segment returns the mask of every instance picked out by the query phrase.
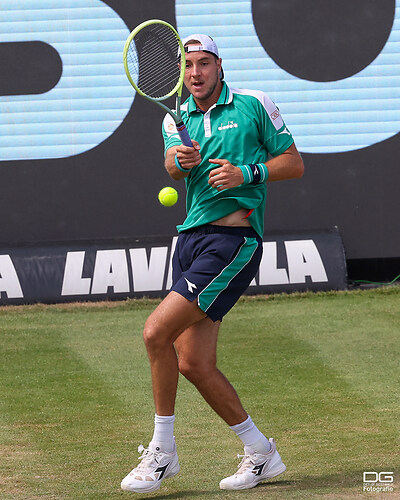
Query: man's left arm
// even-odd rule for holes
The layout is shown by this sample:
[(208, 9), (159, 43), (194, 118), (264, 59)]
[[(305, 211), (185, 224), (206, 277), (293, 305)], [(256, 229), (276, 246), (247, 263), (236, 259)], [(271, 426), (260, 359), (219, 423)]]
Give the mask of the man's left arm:
[(275, 181), (293, 179), (302, 177), (304, 170), (304, 166), (303, 161), (294, 143), (292, 143), (291, 146), (282, 153), (266, 162), (265, 164), (268, 170), (268, 177), (267, 181)]
[[(302, 177), (304, 170), (304, 165), (301, 157), (294, 143), (292, 143), (284, 152), (264, 163), (268, 171), (267, 181), (273, 181), (293, 179)], [(219, 166), (212, 170), (209, 175), (209, 184), (219, 191), (236, 187), (244, 183), (243, 167), (235, 166), (225, 159), (210, 159), (209, 162)]]

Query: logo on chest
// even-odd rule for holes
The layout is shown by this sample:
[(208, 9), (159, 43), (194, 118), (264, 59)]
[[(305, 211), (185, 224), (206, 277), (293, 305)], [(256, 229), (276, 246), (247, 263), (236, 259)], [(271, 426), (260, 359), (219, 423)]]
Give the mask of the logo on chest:
[(218, 127), (219, 132), (220, 131), (230, 129), (238, 128), (238, 124), (236, 122), (232, 121), (228, 121), (228, 123), (224, 125), (222, 122)]

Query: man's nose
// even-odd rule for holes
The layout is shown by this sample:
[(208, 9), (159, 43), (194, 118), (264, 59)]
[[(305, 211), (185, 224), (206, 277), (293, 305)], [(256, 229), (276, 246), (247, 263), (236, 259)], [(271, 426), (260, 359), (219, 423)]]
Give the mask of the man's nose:
[(192, 76), (199, 75), (200, 73), (200, 66), (197, 64), (193, 64), (192, 67)]

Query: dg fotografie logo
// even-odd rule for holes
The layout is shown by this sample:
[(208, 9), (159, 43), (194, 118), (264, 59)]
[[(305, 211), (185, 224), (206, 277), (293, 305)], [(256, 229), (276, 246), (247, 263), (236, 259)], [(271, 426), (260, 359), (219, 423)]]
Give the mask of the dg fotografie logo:
[(380, 492), (393, 492), (394, 488), (392, 484), (394, 480), (393, 472), (382, 472), (368, 471), (363, 473), (363, 492), (371, 492), (375, 493)]

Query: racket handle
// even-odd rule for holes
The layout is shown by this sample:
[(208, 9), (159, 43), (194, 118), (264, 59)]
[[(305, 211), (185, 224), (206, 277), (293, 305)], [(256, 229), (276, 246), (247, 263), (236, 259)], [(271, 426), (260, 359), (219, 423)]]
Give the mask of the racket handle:
[(177, 130), (183, 145), (187, 146), (188, 147), (193, 147), (193, 145), (188, 133), (187, 129), (183, 122), (180, 122), (180, 123), (176, 125)]

